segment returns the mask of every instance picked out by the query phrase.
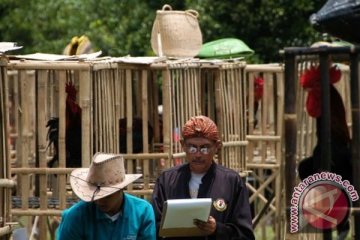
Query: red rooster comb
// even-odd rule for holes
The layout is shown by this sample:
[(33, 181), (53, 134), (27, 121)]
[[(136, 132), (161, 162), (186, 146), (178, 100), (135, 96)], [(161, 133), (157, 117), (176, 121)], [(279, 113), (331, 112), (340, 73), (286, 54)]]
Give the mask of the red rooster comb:
[(74, 101), (76, 101), (77, 90), (76, 89), (72, 82), (67, 82), (66, 85), (66, 90), (65, 90), (67, 94), (68, 98), (69, 98)]
[[(315, 118), (319, 117), (321, 114), (321, 85), (320, 66), (312, 66), (301, 75), (300, 79), (300, 83), (304, 89), (308, 90), (308, 94), (306, 102), (306, 108), (309, 115)], [(339, 81), (341, 77), (341, 71), (336, 66), (332, 66), (329, 70), (330, 85)]]
[(65, 90), (67, 94), (67, 98), (66, 101), (67, 105), (70, 109), (69, 110), (73, 113), (75, 114), (81, 112), (81, 108), (79, 106), (76, 102), (76, 99), (77, 91), (73, 83), (71, 82), (67, 82), (66, 84), (66, 88)]
[(258, 101), (262, 98), (263, 94), (264, 79), (260, 76), (256, 76), (258, 77), (255, 77), (254, 82), (254, 91), (255, 101)]

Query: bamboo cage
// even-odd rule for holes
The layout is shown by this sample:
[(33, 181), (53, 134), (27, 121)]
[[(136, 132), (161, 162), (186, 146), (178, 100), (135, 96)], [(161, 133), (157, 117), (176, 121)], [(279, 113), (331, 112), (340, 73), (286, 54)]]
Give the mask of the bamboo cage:
[[(299, 162), (306, 157), (312, 154), (313, 149), (316, 143), (316, 138), (315, 119), (308, 115), (305, 109), (305, 105), (307, 93), (298, 83), (297, 90), (297, 115), (299, 119), (298, 134), (297, 139), (297, 162)], [(350, 134), (352, 131), (351, 104), (350, 93), (350, 71), (349, 66), (341, 63), (334, 63), (341, 71), (341, 79), (336, 83), (334, 85), (339, 92), (342, 98), (345, 107), (346, 113), (346, 118)], [(302, 62), (299, 58), (298, 65), (299, 72), (298, 79), (303, 74), (305, 70), (312, 66), (320, 65), (318, 61), (311, 60), (304, 58)]]
[[(312, 66), (319, 66), (319, 61), (315, 59), (310, 59), (307, 57), (300, 57), (297, 62), (298, 74), (298, 79), (296, 85), (297, 93), (296, 93), (298, 101), (296, 103), (296, 114), (298, 118), (299, 122), (297, 132), (297, 148), (296, 157), (297, 165), (305, 158), (310, 156), (316, 144), (316, 123), (314, 118), (310, 117), (306, 111), (305, 106), (306, 99), (307, 93), (299, 84), (300, 80), (300, 76), (308, 69)], [(338, 63), (334, 63), (341, 71), (342, 75), (340, 81), (335, 84), (334, 85), (339, 92), (343, 100), (346, 112), (346, 117), (348, 125), (350, 132), (351, 132), (352, 121), (351, 116), (350, 81), (350, 75), (349, 66), (344, 64)], [(301, 238), (316, 239), (322, 239), (323, 235), (320, 232), (316, 233), (301, 233), (297, 235)], [(299, 183), (301, 179), (297, 178), (297, 183)]]
[(238, 172), (242, 176), (246, 176), (246, 148), (248, 143), (246, 139), (246, 111), (247, 107), (246, 98), (246, 83), (243, 78), (244, 72), (245, 62), (236, 62), (232, 63), (225, 63), (210, 65), (204, 65), (201, 70), (202, 78), (202, 92), (204, 93), (202, 99), (202, 111), (205, 115), (210, 116), (214, 119), (217, 124), (221, 136), (222, 144), (222, 148), (218, 158), (219, 163)]
[[(285, 49), (285, 70), (286, 76), (285, 99), (285, 154), (286, 158), (285, 165), (285, 183), (287, 214), (287, 219), (290, 220), (290, 202), (293, 189), (300, 181), (296, 173), (297, 165), (306, 157), (311, 155), (316, 143), (316, 139), (315, 118), (310, 118), (305, 109), (305, 103), (307, 94), (299, 84), (300, 76), (311, 66), (320, 66), (322, 82), (322, 88), (325, 93), (320, 97), (323, 104), (321, 113), (328, 117), (330, 113), (329, 106), (329, 98), (323, 83), (327, 76), (329, 67), (328, 63), (330, 59), (341, 70), (342, 76), (339, 82), (334, 85), (339, 92), (343, 100), (346, 112), (346, 119), (348, 127), (352, 136), (352, 147), (358, 148), (359, 131), (358, 100), (358, 83), (359, 79), (358, 72), (358, 57), (359, 49), (351, 49), (348, 47), (321, 47), (319, 48), (289, 48)], [(311, 233), (301, 232), (294, 234), (289, 234), (290, 224), (288, 220), (286, 227), (286, 239), (332, 239), (332, 231), (324, 232), (320, 230)], [(352, 238), (357, 239), (359, 235), (359, 221), (356, 211), (351, 211), (352, 216), (350, 217)], [(353, 173), (355, 177), (359, 167), (359, 154), (353, 151), (352, 155), (353, 167)], [(323, 143), (322, 147), (325, 149), (324, 156), (321, 160), (321, 165), (323, 169), (327, 169), (327, 164), (329, 150), (329, 146)], [(322, 129), (329, 129), (330, 123), (322, 124)], [(354, 187), (358, 189), (358, 182), (354, 178)], [(358, 201), (353, 203), (355, 210), (358, 205)], [(322, 134), (326, 134), (330, 131), (322, 131)]]
[(15, 185), (15, 182), (11, 179), (10, 168), (10, 161), (8, 161), (10, 158), (9, 144), (10, 138), (8, 129), (9, 123), (9, 115), (7, 110), (9, 102), (8, 99), (8, 91), (7, 68), (7, 59), (5, 55), (0, 55), (0, 137), (0, 152), (1, 156), (0, 169), (0, 238), (4, 239), (9, 237), (13, 229), (15, 223), (11, 224), (12, 223), (11, 208), (11, 195), (12, 189)]
[[(30, 60), (10, 61), (8, 65), (9, 87), (9, 96), (15, 107), (7, 109), (13, 122), (11, 130), (15, 152), (12, 158), (11, 173), (16, 176), (18, 186), (15, 198), (17, 205), (10, 210), (14, 217), (26, 216), (38, 218), (40, 239), (44, 239), (47, 230), (46, 223), (48, 217), (60, 215), (63, 210), (77, 201), (69, 185), (69, 174), (74, 169), (67, 166), (66, 155), (66, 84), (72, 82), (77, 92), (76, 102), (81, 108), (81, 141), (82, 167), (89, 167), (92, 154), (98, 151), (121, 153), (126, 161), (126, 172), (131, 173), (142, 173), (143, 177), (127, 187), (126, 192), (147, 198), (151, 195), (154, 181), (162, 170), (183, 163), (185, 156), (180, 144), (181, 127), (192, 116), (202, 114), (211, 117), (218, 125), (222, 140), (223, 146), (216, 159), (219, 163), (235, 170), (242, 176), (247, 176), (249, 165), (256, 163), (245, 159), (256, 158), (247, 151), (249, 142), (256, 143), (253, 148), (259, 148), (261, 141), (272, 144), (268, 154), (278, 154), (279, 149), (274, 147), (278, 140), (266, 139), (258, 131), (259, 139), (250, 140), (248, 132), (249, 128), (248, 111), (253, 111), (249, 106), (249, 88), (252, 84), (247, 76), (245, 62), (228, 62), (224, 61), (206, 62), (195, 60), (163, 60), (156, 58), (138, 57), (140, 58), (110, 58), (105, 60), (83, 61), (34, 61)], [(54, 117), (59, 119), (58, 151), (59, 157), (58, 165), (48, 169), (47, 164), (56, 152), (53, 146), (48, 146), (46, 122)], [(270, 116), (276, 110), (261, 110), (266, 119), (262, 127), (272, 121), (271, 134), (279, 133), (278, 121)], [(266, 87), (271, 89), (278, 102), (281, 89), (276, 83), (280, 78), (276, 77), (273, 83)], [(158, 105), (162, 105), (163, 112), (158, 112)], [(276, 208), (277, 203), (273, 202), (270, 209)], [(141, 147), (141, 152), (134, 151), (135, 147)], [(277, 162), (273, 158), (271, 164), (275, 166)], [(268, 166), (261, 163), (257, 168)], [(260, 72), (266, 72), (266, 65), (264, 67)], [(137, 134), (142, 136), (140, 141)]]
[[(10, 170), (16, 176), (19, 188), (16, 194), (20, 201), (20, 208), (13, 208), (11, 212), (14, 216), (41, 216), (34, 219), (39, 219), (39, 237), (45, 240), (47, 232), (46, 221), (47, 215), (61, 215), (61, 210), (69, 206), (66, 199), (75, 197), (71, 195), (68, 184), (68, 175), (72, 169), (66, 168), (66, 126), (66, 91), (66, 84), (71, 82), (75, 86), (77, 93), (77, 103), (81, 109), (81, 139), (80, 146), (82, 158), (81, 165), (85, 167), (89, 165), (94, 151), (108, 151), (119, 152), (115, 147), (108, 142), (99, 146), (92, 147), (94, 142), (98, 141), (98, 138), (91, 138), (100, 131), (98, 127), (105, 128), (99, 122), (93, 123), (94, 102), (100, 100), (93, 97), (92, 84), (96, 84), (97, 79), (104, 81), (104, 86), (108, 86), (110, 81), (115, 82), (114, 76), (117, 66), (107, 62), (56, 62), (23, 60), (25, 61), (11, 61), (8, 65), (13, 92), (12, 100), (15, 104), (16, 111), (12, 111), (15, 125), (16, 151), (15, 166)], [(54, 168), (48, 168), (47, 164), (54, 153), (54, 149), (48, 145), (46, 123), (53, 117), (58, 118), (59, 129), (58, 136), (58, 165)], [(30, 200), (33, 196), (37, 198), (38, 209), (33, 209)], [(58, 200), (53, 209), (49, 209), (48, 202), (55, 198)]]
[[(247, 65), (245, 68), (245, 79), (247, 83), (247, 95), (248, 107), (247, 114), (248, 122), (246, 138), (249, 142), (247, 150), (247, 168), (250, 172), (247, 184), (249, 190), (251, 194), (250, 198), (250, 202), (253, 206), (254, 218), (253, 222), (255, 227), (259, 227), (261, 230), (262, 239), (267, 239), (265, 228), (269, 221), (273, 225), (275, 236), (281, 237), (282, 233), (282, 225), (284, 218), (282, 209), (283, 203), (283, 174), (282, 172), (284, 159), (282, 150), (283, 146), (283, 117), (284, 95), (284, 69), (282, 65), (276, 64), (261, 64), (259, 65)], [(255, 96), (258, 90), (255, 88), (261, 88), (260, 83), (255, 81), (256, 78), (263, 79), (262, 94), (261, 98)]]

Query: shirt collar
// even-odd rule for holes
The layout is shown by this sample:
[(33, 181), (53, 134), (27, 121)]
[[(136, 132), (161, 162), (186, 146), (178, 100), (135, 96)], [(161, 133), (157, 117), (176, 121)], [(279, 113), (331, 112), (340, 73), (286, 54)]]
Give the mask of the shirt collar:
[[(122, 209), (118, 219), (121, 218), (127, 218), (129, 215), (129, 213), (127, 213), (126, 206), (127, 201), (126, 200), (128, 197), (126, 193), (123, 193), (123, 198)], [(96, 219), (109, 219), (104, 212), (101, 211), (93, 201), (92, 203), (95, 207), (96, 215)]]

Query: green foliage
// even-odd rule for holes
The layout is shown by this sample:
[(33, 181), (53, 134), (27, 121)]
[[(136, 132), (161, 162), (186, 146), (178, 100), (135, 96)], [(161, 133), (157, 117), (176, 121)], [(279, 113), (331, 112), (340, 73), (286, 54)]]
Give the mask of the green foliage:
[(313, 29), (308, 20), (310, 15), (319, 9), (326, 1), (306, 0), (245, 0), (239, 1), (231, 0), (227, 1), (217, 0), (174, 0), (170, 1), (158, 0), (58, 0), (54, 1), (42, 0), (0, 0), (0, 41), (14, 41), (25, 47), (19, 53), (47, 52), (52, 53), (61, 53), (73, 36), (87, 35), (92, 42), (95, 50), (103, 50), (103, 55), (116, 56), (122, 56), (126, 55), (139, 56), (153, 55), (150, 44), (151, 30), (156, 11), (166, 4), (170, 4), (174, 10), (194, 9), (200, 13), (199, 20), (205, 42), (227, 37), (239, 38), (250, 46), (257, 53), (249, 60), (255, 62), (264, 62), (281, 61), (279, 50), (289, 46), (304, 46), (320, 39), (320, 34)]

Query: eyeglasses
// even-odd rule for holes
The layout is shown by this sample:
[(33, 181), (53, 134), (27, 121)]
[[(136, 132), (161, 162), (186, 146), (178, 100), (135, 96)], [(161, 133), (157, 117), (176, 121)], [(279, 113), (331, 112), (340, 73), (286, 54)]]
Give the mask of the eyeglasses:
[(212, 146), (202, 146), (198, 147), (191, 145), (185, 147), (186, 152), (190, 154), (194, 154), (198, 152), (200, 152), (202, 154), (206, 155), (210, 153)]

